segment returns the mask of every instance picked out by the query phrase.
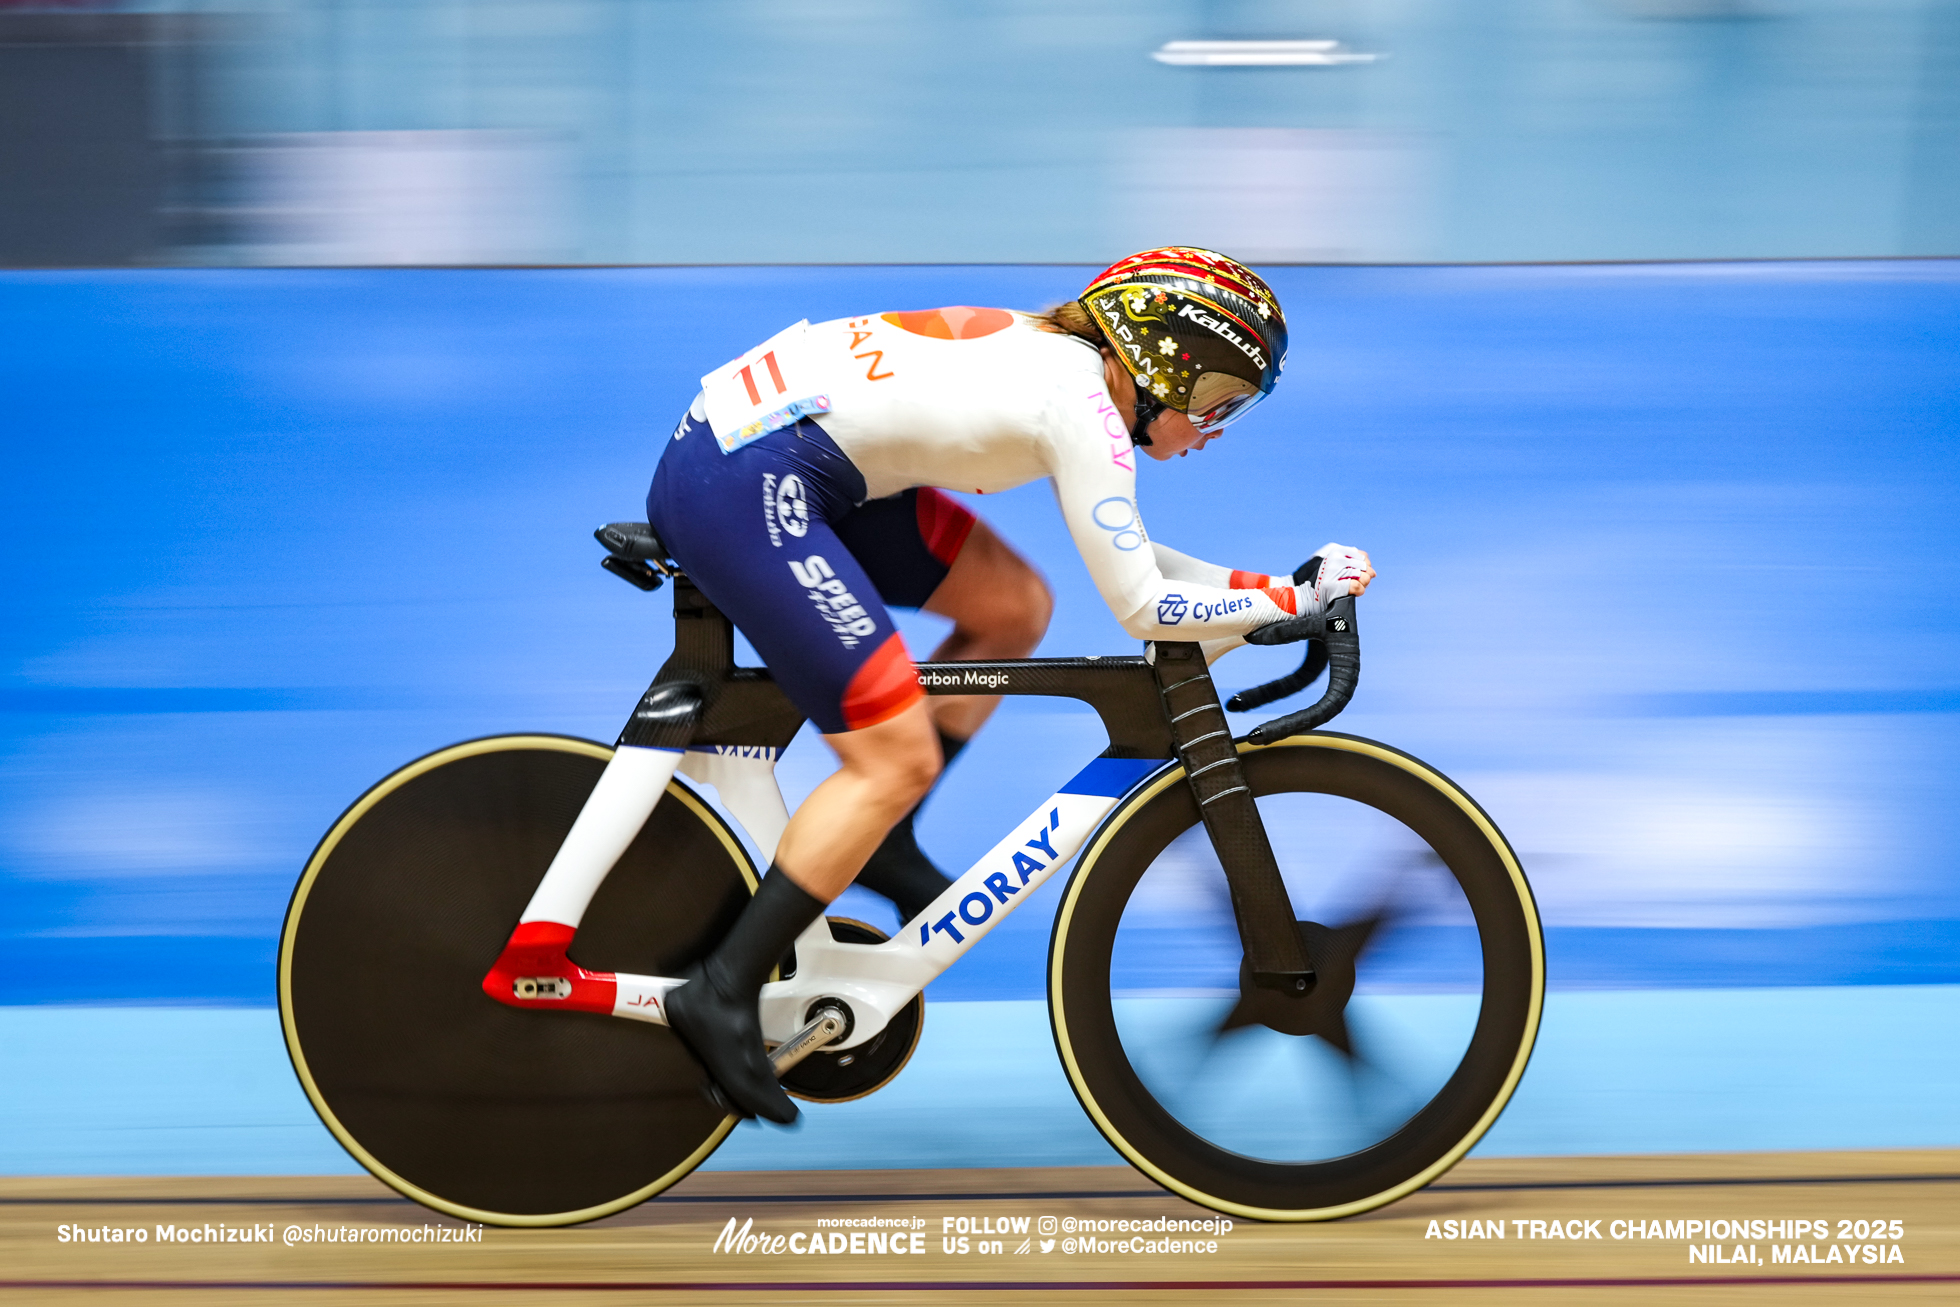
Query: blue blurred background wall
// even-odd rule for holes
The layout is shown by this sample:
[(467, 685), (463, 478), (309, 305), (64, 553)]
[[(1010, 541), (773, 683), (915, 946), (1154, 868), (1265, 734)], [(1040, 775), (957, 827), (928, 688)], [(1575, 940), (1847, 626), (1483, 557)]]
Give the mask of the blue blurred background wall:
[[(982, 0), (952, 7), (883, 0), (550, 0), (241, 0), (60, 4), (0, 0), (0, 215), (0, 263), (271, 263), (275, 264), (1099, 262), (1165, 240), (1210, 244), (1262, 261), (1359, 262), (1874, 256), (1960, 253), (1960, 0), (1380, 0)], [(93, 204), (44, 222), (77, 185), (66, 141), (100, 159)], [(1291, 50), (1174, 48), (1175, 42), (1317, 41)]]
[[(1368, 600), (1368, 673), (1341, 728), (1404, 746), (1467, 784), (1519, 847), (1552, 928), (1555, 985), (1771, 985), (1960, 979), (1957, 495), (1960, 480), (1960, 264), (1939, 261), (1569, 268), (1275, 268), (1294, 327), (1293, 365), (1275, 399), (1204, 455), (1146, 467), (1140, 498), (1156, 538), (1238, 567), (1285, 571), (1328, 538), (1370, 547), (1383, 572)], [(265, 1002), (282, 904), (312, 843), (365, 786), (410, 758), (463, 737), (527, 728), (611, 738), (665, 652), (664, 607), (599, 570), (592, 526), (637, 515), (657, 450), (706, 367), (795, 319), (960, 302), (1037, 306), (1072, 294), (1087, 268), (34, 272), (0, 274), (0, 384), (9, 398), (0, 607), (0, 919), (5, 1001), (166, 999)], [(923, 824), (928, 846), (961, 867), (1099, 746), (1093, 717), (1037, 701), (1013, 705), (958, 766)], [(1047, 653), (1134, 651), (1087, 581), (1043, 485), (980, 505), (1046, 571), (1060, 599)], [(1021, 913), (934, 991), (942, 998), (1037, 995), (1047, 914)], [(1284, 651), (1245, 650), (1222, 664), (1227, 684), (1246, 685), (1286, 660)], [(792, 789), (815, 783), (828, 753), (806, 738), (784, 764)], [(910, 643), (929, 649), (936, 619), (918, 618)]]

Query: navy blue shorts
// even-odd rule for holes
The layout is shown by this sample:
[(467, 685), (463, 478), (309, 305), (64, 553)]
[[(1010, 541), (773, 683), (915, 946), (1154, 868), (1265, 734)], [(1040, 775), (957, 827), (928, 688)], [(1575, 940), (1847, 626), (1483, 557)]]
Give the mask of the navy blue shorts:
[(747, 637), (791, 700), (827, 735), (886, 721), (921, 698), (915, 668), (885, 606), (922, 607), (945, 577), (976, 520), (966, 508), (937, 490), (924, 488), (866, 503), (864, 478), (816, 422), (805, 420), (724, 455), (707, 421), (685, 418), (663, 452), (647, 498), (648, 520), (690, 579)]

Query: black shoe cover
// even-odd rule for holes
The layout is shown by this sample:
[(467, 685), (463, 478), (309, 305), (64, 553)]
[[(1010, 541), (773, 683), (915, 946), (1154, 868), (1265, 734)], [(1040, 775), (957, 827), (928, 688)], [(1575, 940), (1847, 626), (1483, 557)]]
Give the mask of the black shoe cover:
[(772, 866), (732, 927), (708, 959), (682, 972), (686, 983), (668, 994), (665, 1005), (670, 1026), (705, 1065), (712, 1078), (739, 1113), (786, 1125), (796, 1122), (799, 1110), (780, 1085), (764, 1048), (758, 1009), (760, 989), (802, 930), (822, 915), (825, 904), (796, 885), (779, 867)]
[(715, 1084), (741, 1117), (759, 1117), (783, 1125), (795, 1123), (800, 1111), (780, 1085), (765, 1050), (758, 1014), (759, 989), (732, 995), (714, 980), (719, 969), (708, 963), (685, 969), (686, 983), (668, 995), (665, 1006), (669, 1024), (706, 1067)]

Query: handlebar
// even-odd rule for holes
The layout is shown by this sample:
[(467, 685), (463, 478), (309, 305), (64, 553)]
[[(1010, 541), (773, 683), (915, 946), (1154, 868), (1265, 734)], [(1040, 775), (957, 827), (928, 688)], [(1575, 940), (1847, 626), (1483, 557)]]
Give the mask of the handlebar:
[(1346, 707), (1358, 683), (1360, 658), (1354, 596), (1347, 595), (1330, 602), (1324, 617), (1299, 617), (1269, 625), (1248, 634), (1248, 643), (1267, 645), (1307, 641), (1308, 647), (1302, 665), (1295, 671), (1273, 681), (1233, 695), (1226, 706), (1235, 712), (1251, 709), (1298, 692), (1318, 676), (1323, 667), (1329, 669), (1329, 683), (1320, 700), (1306, 709), (1260, 724), (1248, 732), (1248, 740), (1261, 746), (1326, 724)]

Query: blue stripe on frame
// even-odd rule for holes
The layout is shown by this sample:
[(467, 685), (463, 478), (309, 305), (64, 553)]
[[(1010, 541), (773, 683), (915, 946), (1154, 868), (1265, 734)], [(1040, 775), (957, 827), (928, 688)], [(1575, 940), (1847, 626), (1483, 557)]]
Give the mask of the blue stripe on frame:
[(1123, 759), (1099, 757), (1094, 759), (1060, 789), (1058, 793), (1117, 798), (1124, 794), (1145, 776), (1164, 765), (1163, 759)]

